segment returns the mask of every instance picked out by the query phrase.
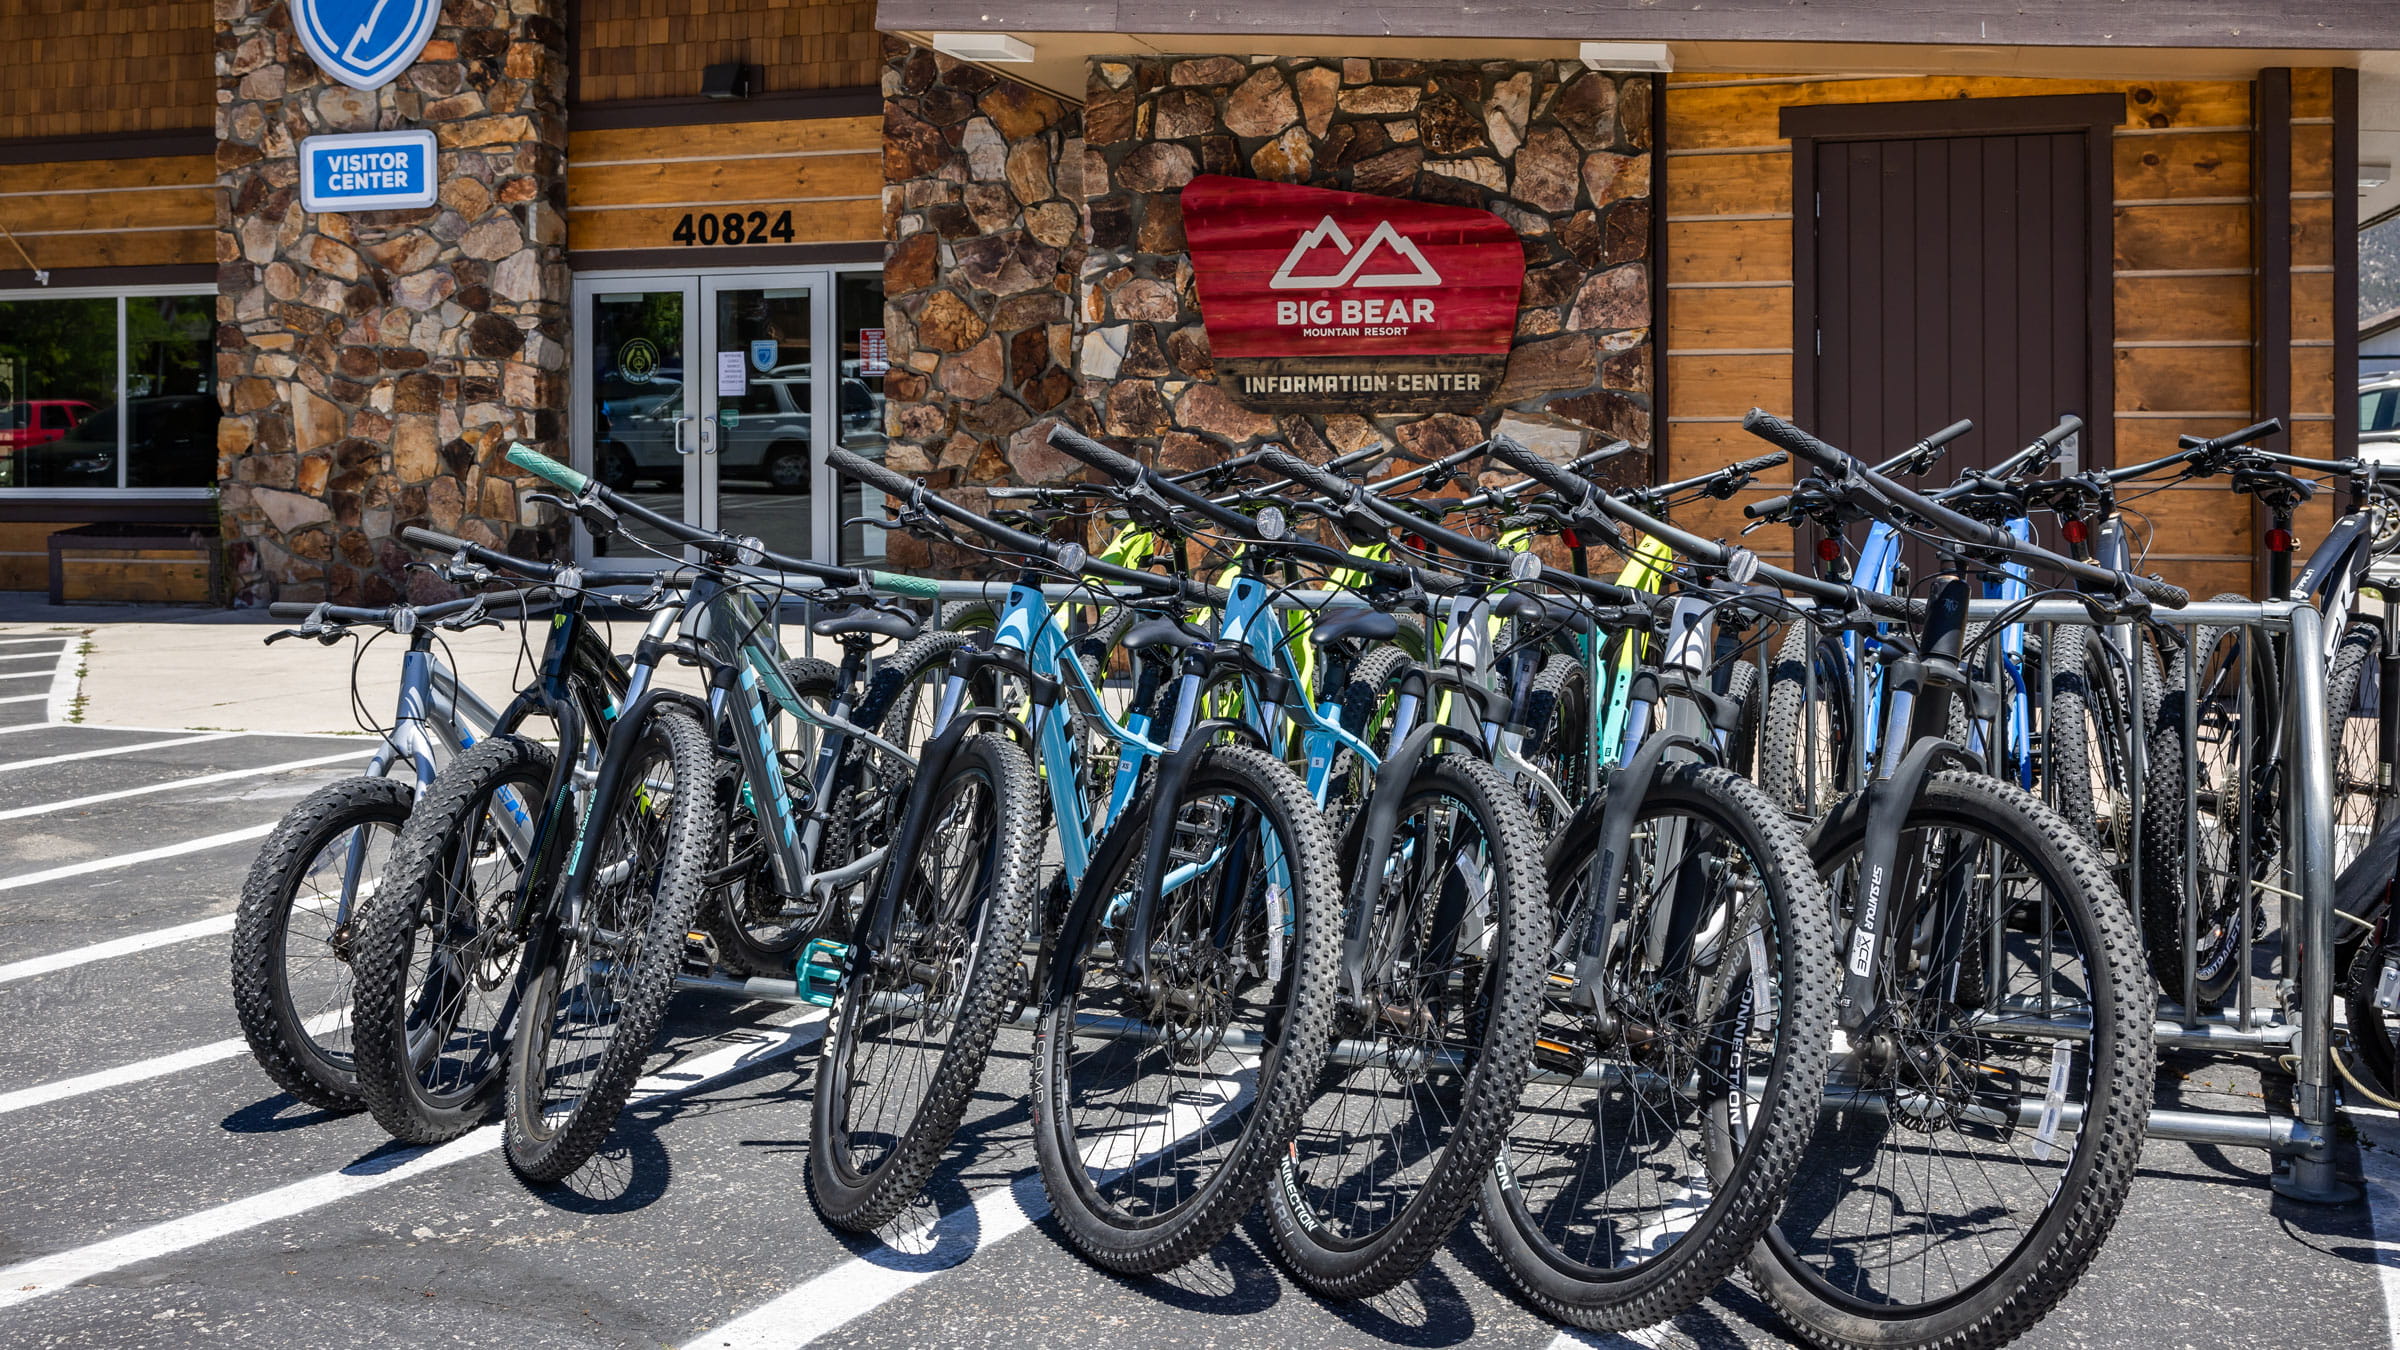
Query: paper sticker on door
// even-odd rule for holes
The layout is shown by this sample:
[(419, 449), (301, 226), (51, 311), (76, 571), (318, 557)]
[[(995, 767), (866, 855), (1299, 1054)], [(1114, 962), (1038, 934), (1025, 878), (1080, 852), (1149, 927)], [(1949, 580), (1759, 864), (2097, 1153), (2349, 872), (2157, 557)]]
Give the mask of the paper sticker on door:
[(744, 354), (739, 351), (718, 353), (718, 383), (717, 392), (720, 397), (746, 395), (748, 382)]

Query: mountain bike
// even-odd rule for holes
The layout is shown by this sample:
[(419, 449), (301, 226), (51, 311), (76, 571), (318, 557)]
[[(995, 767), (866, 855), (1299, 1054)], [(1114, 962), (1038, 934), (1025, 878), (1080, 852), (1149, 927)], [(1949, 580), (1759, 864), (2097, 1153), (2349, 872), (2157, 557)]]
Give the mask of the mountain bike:
[(1952, 702), (1974, 686), (1962, 662), (1971, 574), (2014, 563), (2071, 579), (2096, 625), (2188, 599), (2177, 587), (2063, 557), (1917, 494), (1791, 424), (1754, 409), (1744, 427), (1816, 467), (1812, 490), (1927, 541), (1941, 565), (1913, 631), (1894, 634), (1879, 754), (1868, 783), (1834, 805), (1810, 832), (1810, 850), (1832, 890), (1842, 960), (1835, 1063), (1826, 1103), (1789, 1200), (1749, 1263), (1754, 1283), (1796, 1334), (1817, 1345), (1994, 1345), (2020, 1334), (2060, 1301), (2088, 1266), (2120, 1210), (2138, 1160), (2154, 1070), (2155, 991), (2138, 961), (2135, 918), (2084, 835), (2032, 795), (1994, 777), (1950, 735)]
[[(1198, 689), (1228, 668), (1251, 661), (1244, 649), (1188, 633), (1179, 612), (1223, 597), (1211, 588), (1090, 558), (1079, 545), (1038, 539), (948, 502), (877, 463), (835, 450), (832, 467), (899, 502), (899, 525), (953, 541), (960, 526), (1023, 561), (988, 646), (963, 659), (1010, 671), (1032, 694), (1019, 731), (1042, 761), (1070, 900), (1046, 931), (1029, 990), (1038, 1012), (1031, 1088), (1037, 1161), (1064, 1237), (1091, 1262), (1126, 1273), (1168, 1270), (1209, 1249), (1252, 1206), (1287, 1148), (1327, 1047), (1338, 925), (1335, 859), (1320, 817), (1292, 772), (1226, 724), (1201, 718)], [(1128, 650), (1171, 652), (1182, 695), (1160, 737), (1135, 733), (1102, 706), (1090, 667), (1071, 656), (1039, 582), (1047, 571), (1117, 587), (1100, 601), (1148, 608), (1123, 638)], [(1145, 756), (1138, 792), (1119, 811), (1079, 786), (1077, 739), (1090, 735)], [(971, 670), (955, 668), (938, 715), (955, 728), (1015, 719), (1015, 704), (970, 706)]]
[(236, 912), (231, 961), (233, 1002), (253, 1056), (280, 1088), (306, 1104), (345, 1113), (365, 1109), (351, 1052), (352, 949), (359, 906), (382, 870), (393, 841), (445, 762), (487, 737), (516, 727), (460, 683), (434, 650), (441, 635), (499, 625), (496, 610), (530, 614), (534, 593), (514, 590), (422, 606), (403, 603), (381, 609), (283, 601), (269, 606), (273, 617), (302, 622), (267, 636), (268, 645), (296, 636), (330, 646), (366, 628), (407, 638), (394, 717), (364, 771), (314, 790), (284, 816), (262, 846), (246, 878)]

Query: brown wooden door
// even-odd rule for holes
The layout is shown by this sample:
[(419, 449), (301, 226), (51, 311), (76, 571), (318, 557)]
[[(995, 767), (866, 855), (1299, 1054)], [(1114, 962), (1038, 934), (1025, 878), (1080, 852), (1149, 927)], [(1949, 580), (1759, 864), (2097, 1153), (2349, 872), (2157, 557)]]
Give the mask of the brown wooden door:
[(1815, 331), (1797, 366), (1812, 388), (1815, 428), (1831, 442), (1870, 460), (1883, 458), (1962, 416), (1974, 419), (1976, 430), (1956, 443), (1928, 481), (1948, 482), (1961, 467), (1989, 465), (2010, 455), (2069, 411), (2088, 416), (2092, 405), (2090, 136), (2047, 132), (1818, 141), (1812, 145), (1814, 205)]

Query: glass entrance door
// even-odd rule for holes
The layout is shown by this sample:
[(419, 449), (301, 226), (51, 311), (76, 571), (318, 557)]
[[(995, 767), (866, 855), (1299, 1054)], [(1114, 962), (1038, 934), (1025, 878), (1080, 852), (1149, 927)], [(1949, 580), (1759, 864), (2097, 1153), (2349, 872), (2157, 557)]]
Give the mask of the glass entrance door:
[(815, 510), (822, 456), (816, 429), (827, 425), (826, 395), (813, 355), (819, 350), (814, 280), (793, 276), (728, 276), (703, 279), (707, 376), (706, 416), (700, 428), (700, 482), (708, 526), (762, 541), (771, 551), (813, 559), (821, 533)]
[[(884, 344), (880, 271), (810, 270), (588, 275), (576, 281), (573, 455), (576, 465), (652, 508), (705, 527), (756, 537), (778, 553), (870, 565), (883, 559), (882, 531), (843, 523), (869, 513), (859, 488), (837, 484), (823, 460), (835, 444), (874, 459), (883, 457)], [(596, 545), (578, 533), (578, 554), (609, 568), (654, 566), (661, 560), (624, 544)]]

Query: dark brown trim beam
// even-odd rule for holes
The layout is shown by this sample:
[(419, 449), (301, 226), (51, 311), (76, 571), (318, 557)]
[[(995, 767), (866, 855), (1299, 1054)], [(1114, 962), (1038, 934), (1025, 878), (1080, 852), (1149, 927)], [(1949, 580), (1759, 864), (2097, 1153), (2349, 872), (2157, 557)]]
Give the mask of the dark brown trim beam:
[(215, 155), (216, 143), (214, 130), (206, 127), (189, 130), (9, 140), (0, 140), (0, 165), (199, 155)]
[(2053, 46), (2375, 50), (2391, 44), (2390, 0), (2137, 0), (2019, 0), (2004, 6), (1980, 0), (1722, 0), (1664, 7), (1653, 0), (1498, 0), (1465, 7), (1452, 0), (1377, 0), (1373, 3), (1313, 3), (1296, 0), (1195, 7), (1177, 0), (1026, 0), (1001, 8), (979, 0), (878, 0), (876, 27), (891, 32), (965, 31), (1218, 35), (1518, 38), (1528, 40), (1758, 41), (1954, 44), (1980, 46)]
[(2121, 92), (1975, 99), (1940, 99), (1881, 103), (1787, 106), (1779, 111), (1779, 129), (1788, 137), (1804, 137), (1814, 140), (1879, 140), (1988, 134), (2015, 134), (2082, 131), (2094, 126), (2114, 128), (2125, 121), (2125, 97)]
[(1651, 301), (1651, 468), (1653, 485), (1670, 481), (1669, 369), (1670, 307), (1667, 213), (1670, 157), (1665, 151), (1667, 82), (1662, 76), (1651, 79), (1651, 153), (1649, 268), (1648, 284)]
[[(2278, 418), (2288, 425), (2291, 412), (2291, 171), (2291, 71), (2287, 68), (2262, 69), (2253, 84), (2253, 191), (2255, 270), (2254, 419)], [(2253, 594), (2265, 595), (2268, 582), (2268, 556), (2261, 551), (2254, 556)], [(2269, 523), (2263, 509), (2253, 502), (2253, 525), (2261, 530)]]
[(734, 100), (693, 97), (645, 99), (569, 104), (568, 115), (569, 130), (608, 130), (877, 115), (883, 111), (880, 90), (862, 87), (841, 89), (778, 92)]
[(2333, 266), (2332, 314), (2334, 398), (2334, 444), (2330, 452), (2336, 459), (2355, 454), (2359, 435), (2359, 238), (2357, 182), (2360, 127), (2358, 71), (2338, 67), (2333, 72), (2332, 216)]
[[(75, 287), (118, 287), (188, 285), (198, 289), (215, 289), (219, 273), (215, 263), (189, 264), (49, 269), (48, 289)], [(0, 290), (41, 290), (31, 270), (19, 267), (0, 267)], [(0, 253), (0, 260), (17, 261), (10, 253)]]
[(780, 245), (764, 247), (673, 248), (570, 251), (567, 261), (571, 270), (577, 273), (607, 271), (649, 271), (729, 267), (800, 266), (883, 262), (886, 245), (879, 241), (844, 243)]

